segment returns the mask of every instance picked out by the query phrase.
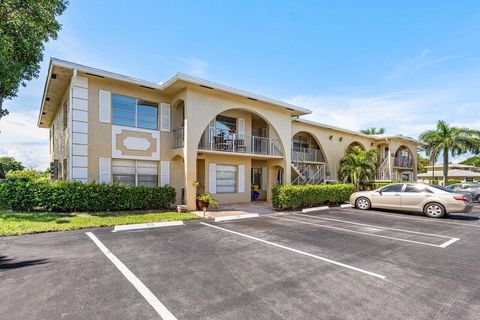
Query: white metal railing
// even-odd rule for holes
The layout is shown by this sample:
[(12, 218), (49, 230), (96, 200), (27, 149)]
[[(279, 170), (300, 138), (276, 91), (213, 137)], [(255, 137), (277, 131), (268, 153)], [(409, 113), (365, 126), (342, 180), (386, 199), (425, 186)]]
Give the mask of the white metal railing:
[(382, 163), (379, 168), (377, 174), (376, 180), (385, 181), (389, 181), (391, 180), (390, 167), (390, 156), (388, 156)]
[(184, 146), (184, 128), (182, 127), (183, 128), (178, 128), (173, 130), (173, 148), (183, 148)]
[(292, 161), (295, 154), (299, 160), (300, 160), (304, 162), (320, 162), (318, 163), (324, 162), (323, 156), (321, 150), (317, 149), (305, 148), (296, 147), (292, 147)]
[(291, 183), (295, 185), (308, 184), (317, 184), (329, 182), (338, 182), (337, 173), (337, 166), (334, 164), (323, 163), (319, 164), (307, 164), (303, 163), (296, 164), (292, 161), (292, 166), (297, 172), (298, 176)]
[(280, 144), (277, 140), (263, 137), (253, 136), (242, 134), (231, 133), (211, 128), (205, 130), (202, 136), (198, 147), (198, 149), (227, 152), (232, 152), (276, 156), (283, 156), (283, 153), (281, 149)]
[(395, 157), (394, 160), (394, 167), (407, 168), (413, 168), (414, 166), (414, 162), (412, 158), (406, 157)]

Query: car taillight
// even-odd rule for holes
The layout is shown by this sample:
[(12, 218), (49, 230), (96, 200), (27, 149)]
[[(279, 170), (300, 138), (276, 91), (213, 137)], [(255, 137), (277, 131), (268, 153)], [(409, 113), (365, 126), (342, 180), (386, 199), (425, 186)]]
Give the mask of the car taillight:
[(456, 200), (463, 201), (467, 201), (468, 203), (469, 199), (467, 197), (463, 196), (454, 196), (454, 199)]

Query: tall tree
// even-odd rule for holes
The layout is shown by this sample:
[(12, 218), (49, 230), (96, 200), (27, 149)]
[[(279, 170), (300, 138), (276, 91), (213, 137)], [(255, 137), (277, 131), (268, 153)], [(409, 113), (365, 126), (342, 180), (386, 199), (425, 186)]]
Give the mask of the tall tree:
[(419, 139), (425, 142), (426, 144), (424, 148), (427, 154), (433, 162), (437, 161), (441, 154), (443, 158), (443, 182), (445, 186), (448, 181), (448, 173), (449, 155), (456, 156), (469, 152), (478, 153), (480, 150), (480, 131), (467, 128), (454, 127), (443, 121), (438, 121), (435, 130), (430, 130), (426, 131), (420, 135)]
[(340, 167), (339, 174), (341, 179), (345, 182), (350, 182), (355, 184), (356, 191), (360, 191), (360, 185), (373, 179), (376, 175), (378, 166), (377, 151), (376, 149), (372, 149), (365, 151), (358, 146), (354, 146), (347, 149), (340, 163)]
[(384, 128), (380, 128), (372, 127), (366, 129), (360, 130), (363, 134), (372, 135), (378, 135), (386, 133)]
[(3, 156), (1, 157), (0, 158), (0, 165), (2, 165), (3, 169), (5, 172), (6, 173), (10, 171), (14, 171), (23, 170), (24, 168), (23, 164), (21, 162), (17, 161), (16, 161), (14, 157), (7, 156)]
[(43, 59), (44, 43), (51, 39), (57, 39), (57, 34), (61, 27), (60, 23), (56, 20), (58, 16), (62, 14), (68, 5), (68, 1), (64, 0), (0, 0), (0, 119), (4, 116), (8, 114), (8, 110), (3, 109), (3, 103), (5, 99), (10, 99), (16, 97), (20, 85), (26, 86), (26, 82), (38, 77), (40, 69), (40, 63)]
[(480, 156), (476, 155), (477, 156), (473, 156), (461, 162), (460, 163), (460, 164), (471, 165), (478, 167), (480, 167)]
[(420, 173), (426, 173), (429, 166), (431, 166), (432, 163), (430, 159), (421, 155), (420, 153), (417, 153), (417, 172)]

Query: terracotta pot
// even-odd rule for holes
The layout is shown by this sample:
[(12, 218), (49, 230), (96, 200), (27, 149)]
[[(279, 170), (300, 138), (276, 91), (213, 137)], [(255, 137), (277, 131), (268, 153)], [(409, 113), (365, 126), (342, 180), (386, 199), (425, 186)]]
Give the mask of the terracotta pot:
[(207, 210), (209, 206), (209, 202), (197, 200), (197, 209), (201, 211), (203, 211)]

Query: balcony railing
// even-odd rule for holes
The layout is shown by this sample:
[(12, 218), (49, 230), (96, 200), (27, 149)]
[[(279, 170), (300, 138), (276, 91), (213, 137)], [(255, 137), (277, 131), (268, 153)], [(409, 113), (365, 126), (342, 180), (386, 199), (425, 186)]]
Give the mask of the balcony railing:
[(231, 133), (212, 129), (206, 129), (203, 134), (198, 148), (204, 150), (208, 150), (226, 152), (251, 154), (277, 156), (284, 156), (278, 141), (279, 140), (262, 137)]
[(394, 160), (394, 167), (405, 168), (413, 168), (414, 166), (414, 162), (412, 158), (402, 157), (395, 157)]
[(316, 162), (320, 163), (325, 161), (322, 154), (321, 150), (316, 149), (304, 148), (292, 147), (292, 160), (294, 159), (298, 161), (307, 162)]
[(182, 127), (183, 128), (178, 128), (173, 130), (173, 148), (183, 148), (184, 144), (184, 128)]

